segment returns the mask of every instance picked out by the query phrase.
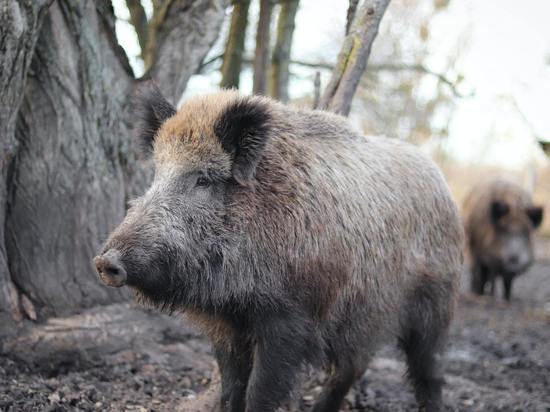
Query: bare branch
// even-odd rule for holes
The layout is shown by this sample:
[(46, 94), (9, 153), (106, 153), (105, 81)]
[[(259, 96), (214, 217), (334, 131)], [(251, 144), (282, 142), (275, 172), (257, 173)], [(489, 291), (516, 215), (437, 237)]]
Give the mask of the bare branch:
[(153, 9), (153, 13), (156, 14), (162, 7), (165, 0), (152, 0)]
[[(210, 58), (209, 59), (202, 62), (197, 71), (199, 73), (203, 73), (207, 67), (217, 62), (218, 61), (223, 59), (225, 53), (221, 53)], [(251, 59), (249, 59), (243, 58), (243, 63), (247, 64), (251, 64)]]
[(365, 0), (353, 22), (350, 32), (346, 37), (338, 57), (338, 61), (330, 81), (320, 102), (320, 108), (346, 115), (350, 112), (351, 102), (366, 66), (373, 42), (378, 32), (378, 27), (390, 0)]
[(410, 65), (406, 64), (390, 64), (373, 64), (369, 66), (369, 70), (374, 71), (412, 71), (427, 74), (435, 77), (442, 83), (448, 86), (454, 96), (462, 98), (472, 97), (475, 93), (463, 94), (457, 90), (457, 82), (451, 80), (443, 74), (432, 70), (421, 64)]
[(126, 72), (132, 77), (135, 75), (129, 62), (127, 54), (119, 43), (116, 36), (115, 19), (113, 19), (114, 13), (111, 3), (105, 2), (101, 2), (97, 4), (96, 9), (100, 20), (103, 25), (104, 30), (110, 45), (115, 55)]
[[(298, 60), (290, 60), (290, 64), (294, 64), (315, 69), (333, 70), (335, 66), (329, 63), (319, 62), (310, 62)], [(204, 71), (204, 69), (220, 60), (224, 57), (224, 53), (214, 56), (207, 60), (202, 63), (199, 69), (200, 73)], [(253, 64), (252, 58), (248, 56), (244, 56), (242, 62), (248, 65)]]
[(506, 101), (510, 102), (513, 107), (524, 123), (530, 130), (531, 134), (534, 138), (541, 146), (546, 152), (548, 149), (548, 137), (545, 137), (538, 133), (534, 125), (524, 112), (519, 105), (517, 100), (511, 97)]
[[(469, 98), (474, 96), (473, 92), (466, 94), (462, 93), (458, 89), (457, 81), (451, 79), (444, 74), (430, 69), (422, 64), (418, 64), (380, 63), (374, 63), (369, 65), (369, 72), (380, 72), (384, 71), (395, 72), (405, 72), (410, 71), (425, 74), (436, 77), (439, 81), (449, 87), (454, 96), (461, 98)], [(299, 60), (290, 60), (290, 65), (296, 65), (319, 70), (326, 70), (331, 71), (336, 67), (332, 64), (324, 62), (314, 62)], [(223, 58), (223, 54), (213, 56), (213, 57), (203, 63), (199, 69), (200, 73), (207, 67), (213, 64)], [(243, 64), (249, 65), (252, 64), (252, 59), (248, 57), (243, 57)]]
[(172, 4), (173, 0), (162, 1), (154, 2), (154, 13), (148, 29), (148, 40), (145, 44), (145, 49), (142, 48), (142, 57), (144, 61), (144, 66), (146, 73), (150, 70), (156, 58), (159, 46), (158, 43), (158, 37), (165, 23), (169, 9)]
[(323, 62), (311, 62), (300, 60), (291, 60), (290, 63), (294, 65), (297, 65), (314, 69), (320, 70), (320, 69), (332, 71), (336, 67), (332, 64)]

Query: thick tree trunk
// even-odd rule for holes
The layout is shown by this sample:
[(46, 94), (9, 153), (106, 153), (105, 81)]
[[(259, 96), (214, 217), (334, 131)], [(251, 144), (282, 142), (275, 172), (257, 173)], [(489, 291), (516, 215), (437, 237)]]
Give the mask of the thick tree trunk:
[(108, 23), (115, 20), (106, 8), (100, 12), (92, 1), (55, 1), (45, 18), (32, 63), (22, 107), (19, 114), (16, 135), (20, 144), (10, 182), (7, 221), (7, 245), (10, 268), (18, 287), (40, 307), (46, 307), (55, 313), (64, 314), (75, 308), (125, 299), (120, 291), (105, 288), (97, 280), (90, 261), (111, 229), (123, 218), (125, 207), (125, 184), (122, 164), (127, 150), (128, 125), (123, 122), (128, 98), (133, 88), (127, 62), (122, 62), (112, 48), (112, 33)]
[(155, 17), (151, 31), (149, 45), (154, 48), (152, 68), (149, 73), (157, 82), (165, 97), (175, 104), (179, 101), (184, 91), (189, 78), (196, 72), (205, 56), (217, 38), (229, 0), (166, 0), (161, 6)]
[(273, 52), (269, 83), (269, 95), (284, 102), (288, 101), (288, 93), (289, 65), (290, 61), (292, 40), (295, 27), (295, 18), (299, 4), (299, 0), (281, 0), (281, 8), (279, 14), (277, 26), (277, 37)]
[(21, 319), (23, 315), (19, 294), (12, 281), (9, 269), (4, 233), (7, 195), (7, 180), (12, 161), (17, 149), (17, 142), (15, 138), (15, 129), (17, 114), (21, 104), (28, 71), (33, 54), (38, 33), (48, 6), (51, 1), (22, 0), (5, 0), (0, 5), (0, 49), (2, 57), (0, 61), (0, 227), (0, 310), (8, 310), (15, 319)]
[(330, 81), (320, 102), (320, 108), (329, 110), (339, 114), (348, 115), (351, 107), (351, 102), (363, 73), (364, 73), (373, 43), (378, 33), (378, 27), (390, 0), (366, 0), (357, 11), (349, 33), (345, 39)]
[(250, 0), (233, 0), (233, 10), (231, 18), (230, 30), (224, 54), (223, 62), (221, 70), (222, 78), (220, 85), (223, 88), (238, 88), (242, 64), (243, 55), (245, 43), (245, 36), (248, 20), (248, 13)]
[[(0, 272), (2, 279), (12, 279), (16, 289), (30, 298), (26, 306), (31, 302), (44, 314), (67, 314), (92, 305), (126, 299), (128, 294), (101, 286), (90, 261), (107, 235), (120, 221), (124, 214), (127, 197), (143, 191), (149, 172), (137, 161), (131, 136), (128, 109), (135, 82), (125, 54), (118, 44), (114, 34), (114, 17), (110, 2), (86, 0), (57, 0), (48, 8), (36, 45), (20, 111), (16, 90), (11, 96), (4, 93), (5, 85), (15, 86), (20, 76), (25, 79), (23, 62), (12, 74), (4, 70), (13, 66), (12, 61), (1, 59), (2, 134), (4, 131), (4, 116), (16, 122), (14, 142), (19, 144), (10, 168), (7, 182), (6, 241), (6, 254), (10, 272)], [(160, 87), (176, 102), (189, 77), (197, 68), (216, 36), (223, 18), (223, 1), (210, 0), (184, 1), (173, 0), (169, 2), (174, 8), (159, 29), (157, 58), (163, 60), (151, 70)], [(2, 140), (2, 174), (7, 174), (5, 165), (14, 151)], [(30, 46), (23, 47), (11, 41), (24, 52), (12, 53), (19, 58), (30, 58)], [(0, 296), (0, 307), (8, 307), (10, 302), (5, 293)], [(2, 23), (2, 51), (7, 37)], [(178, 31), (177, 18), (183, 27), (183, 31)], [(23, 81), (18, 93), (22, 95)]]
[(253, 94), (265, 94), (267, 89), (267, 77), (270, 59), (270, 33), (273, 4), (273, 0), (261, 0), (258, 24), (256, 36), (256, 44), (255, 55), (253, 65)]

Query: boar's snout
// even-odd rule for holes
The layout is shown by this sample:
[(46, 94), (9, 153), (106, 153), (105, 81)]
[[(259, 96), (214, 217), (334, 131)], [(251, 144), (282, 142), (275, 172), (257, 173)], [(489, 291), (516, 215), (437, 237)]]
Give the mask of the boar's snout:
[(508, 265), (513, 266), (515, 266), (519, 264), (520, 262), (520, 257), (517, 255), (512, 255), (508, 257)]
[(120, 259), (120, 253), (114, 249), (110, 249), (103, 254), (98, 256), (93, 259), (96, 269), (102, 282), (111, 287), (122, 287), (126, 282), (128, 276)]

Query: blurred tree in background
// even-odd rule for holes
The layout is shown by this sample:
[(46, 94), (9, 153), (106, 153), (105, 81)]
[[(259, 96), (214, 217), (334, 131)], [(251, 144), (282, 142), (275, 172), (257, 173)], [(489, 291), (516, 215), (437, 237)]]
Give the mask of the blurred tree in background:
[(250, 4), (250, 0), (232, 0), (233, 10), (231, 14), (231, 20), (230, 31), (228, 36), (227, 43), (223, 57), (223, 63), (221, 68), (222, 78), (220, 86), (226, 88), (239, 88), (239, 83), (243, 56), (246, 31), (248, 20), (248, 12)]
[[(449, 9), (450, 0), (423, 0), (416, 2), (409, 0), (393, 0), (381, 27), (381, 32), (374, 44), (375, 56), (370, 60), (364, 76), (360, 76), (352, 106), (341, 112), (355, 114), (366, 133), (391, 135), (416, 142), (424, 142), (431, 137), (442, 138), (447, 137), (449, 121), (457, 98), (466, 98), (470, 95), (461, 90), (462, 76), (454, 70), (455, 63), (459, 59), (463, 44), (467, 39), (458, 38), (446, 61), (433, 61), (430, 48), (437, 40), (433, 35), (432, 25), (437, 18)], [(333, 59), (293, 57), (292, 46), (296, 17), (300, 10), (300, 3), (296, 0), (260, 0), (258, 18), (255, 22), (252, 12), (247, 21), (247, 35), (239, 49), (240, 63), (238, 76), (233, 72), (233, 79), (251, 75), (253, 80), (251, 89), (253, 93), (269, 95), (283, 101), (292, 100), (293, 96), (289, 92), (295, 84), (308, 82), (311, 86), (311, 94), (299, 96), (299, 103), (314, 106), (315, 94), (314, 80), (317, 73), (321, 73), (325, 83), (319, 86), (326, 93), (330, 82), (328, 78), (338, 66), (336, 61), (337, 51), (343, 42), (343, 36), (337, 35), (331, 45)], [(201, 68), (201, 73), (207, 75), (222, 71), (220, 86), (244, 88), (242, 84), (234, 81), (230, 84), (225, 81), (225, 55), (233, 50), (231, 39), (235, 19), (232, 15), (230, 29), (218, 46), (214, 48)], [(349, 0), (347, 10), (346, 27), (342, 27), (342, 35), (347, 35), (352, 26), (355, 15), (364, 3), (357, 0)], [(335, 99), (334, 91), (324, 97)], [(320, 106), (327, 109), (326, 102), (320, 101)], [(334, 32), (336, 28), (328, 27), (327, 31)], [(333, 85), (338, 84), (338, 79), (334, 79)], [(254, 1), (249, 10), (254, 10)], [(257, 30), (253, 34), (254, 22)], [(311, 32), (312, 39), (317, 35)]]
[[(456, 43), (447, 60), (434, 62), (430, 60), (430, 45), (438, 40), (432, 37), (432, 24), (439, 15), (445, 12), (449, 4), (449, 0), (434, 0), (418, 2), (407, 0), (397, 0), (392, 3), (392, 8), (382, 29), (376, 45), (376, 56), (370, 62), (370, 69), (362, 79), (357, 98), (357, 110), (361, 112), (362, 126), (367, 133), (385, 134), (419, 143), (424, 142), (433, 137), (440, 138), (447, 137), (447, 129), (456, 97), (466, 97), (459, 90), (462, 77), (452, 69), (460, 55), (459, 43), (461, 39), (456, 39)], [(439, 71), (434, 71), (430, 66), (437, 66)], [(397, 24), (406, 20), (409, 25)]]
[(260, 6), (258, 24), (255, 41), (256, 41), (253, 70), (253, 94), (265, 94), (267, 89), (267, 74), (270, 60), (271, 44), (271, 26), (273, 7), (276, 1), (272, 0), (260, 0)]
[(288, 88), (289, 68), (292, 42), (295, 26), (295, 19), (299, 4), (299, 0), (282, 0), (278, 17), (277, 24), (276, 40), (273, 51), (269, 76), (268, 87), (270, 96), (271, 96), (284, 102), (288, 102)]

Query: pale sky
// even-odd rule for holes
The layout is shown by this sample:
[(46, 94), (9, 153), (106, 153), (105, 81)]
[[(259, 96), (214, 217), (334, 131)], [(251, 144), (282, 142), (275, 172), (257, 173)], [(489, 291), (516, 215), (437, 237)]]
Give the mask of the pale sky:
[[(461, 49), (453, 71), (465, 77), (460, 90), (475, 93), (473, 97), (458, 100), (450, 125), (449, 137), (444, 146), (454, 159), (466, 162), (504, 165), (514, 168), (523, 168), (535, 163), (549, 162), (533, 142), (534, 133), (550, 141), (550, 7), (550, 0), (451, 0), (448, 8), (432, 20), (429, 53), (426, 60), (429, 67), (437, 72), (443, 70), (448, 57), (456, 52), (457, 40)], [(312, 61), (335, 61), (343, 35), (347, 1), (321, 0), (302, 0), (298, 13), (292, 53), (294, 58)], [(189, 83), (186, 95), (209, 92), (217, 87), (219, 77), (218, 73), (207, 76), (194, 76)], [(128, 24), (121, 21), (117, 25), (118, 39), (131, 57), (139, 53), (135, 36)], [(292, 67), (293, 72), (301, 76), (290, 85), (290, 97), (295, 98), (312, 92), (311, 73), (301, 73), (300, 68)], [(251, 91), (251, 72), (244, 72), (241, 78), (241, 89), (245, 92)], [(123, 18), (128, 17), (121, 0), (114, 0), (117, 16)], [(257, 0), (253, 0), (251, 11), (253, 27), (257, 17)], [(140, 71), (139, 59), (131, 58), (132, 64)], [(370, 58), (376, 59), (376, 42)], [(328, 72), (323, 79), (324, 85), (328, 79)], [(218, 41), (218, 52), (223, 45)], [(391, 5), (387, 14), (393, 13)]]
[[(542, 161), (541, 153), (525, 143), (533, 139), (533, 133), (550, 141), (550, 26), (548, 18), (550, 14), (550, 0), (525, 0), (521, 2), (514, 0), (462, 0), (452, 2), (445, 18), (440, 21), (442, 33), (452, 33), (463, 21), (467, 21), (470, 29), (470, 41), (455, 68), (465, 76), (465, 82), (475, 90), (475, 98), (461, 100), (453, 116), (448, 149), (458, 157), (476, 162), (501, 163), (520, 165), (534, 160)], [(435, 46), (434, 54), (443, 53)]]

